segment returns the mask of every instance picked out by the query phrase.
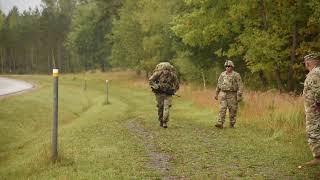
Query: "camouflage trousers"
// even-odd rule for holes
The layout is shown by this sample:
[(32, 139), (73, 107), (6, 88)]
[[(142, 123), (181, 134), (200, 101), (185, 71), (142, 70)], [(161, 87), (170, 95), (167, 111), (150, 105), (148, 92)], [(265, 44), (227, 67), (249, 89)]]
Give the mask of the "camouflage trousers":
[(220, 109), (218, 119), (218, 124), (222, 124), (223, 125), (225, 121), (226, 113), (226, 112), (228, 108), (229, 112), (230, 125), (234, 125), (236, 122), (236, 115), (238, 106), (237, 97), (237, 93), (235, 92), (221, 92), (220, 95)]
[(307, 131), (308, 144), (311, 150), (314, 157), (320, 157), (320, 112), (315, 109), (314, 106), (308, 106), (304, 109), (306, 109), (306, 133)]
[(158, 113), (158, 117), (160, 122), (168, 122), (169, 120), (169, 110), (171, 106), (172, 98), (172, 96), (171, 95), (161, 94), (155, 94), (157, 102)]

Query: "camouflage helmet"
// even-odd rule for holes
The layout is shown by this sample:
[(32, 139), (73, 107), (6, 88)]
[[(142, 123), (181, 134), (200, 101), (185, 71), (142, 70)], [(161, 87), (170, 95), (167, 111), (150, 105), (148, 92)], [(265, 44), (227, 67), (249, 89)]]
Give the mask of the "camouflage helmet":
[(162, 70), (167, 69), (168, 70), (172, 70), (175, 68), (168, 62), (159, 62), (161, 63), (157, 64), (155, 70)]
[(305, 56), (304, 57), (303, 59), (306, 60), (320, 60), (320, 52), (313, 52)]
[(234, 69), (234, 63), (230, 60), (226, 60), (225, 65), (224, 63), (225, 68), (227, 66), (232, 66)]

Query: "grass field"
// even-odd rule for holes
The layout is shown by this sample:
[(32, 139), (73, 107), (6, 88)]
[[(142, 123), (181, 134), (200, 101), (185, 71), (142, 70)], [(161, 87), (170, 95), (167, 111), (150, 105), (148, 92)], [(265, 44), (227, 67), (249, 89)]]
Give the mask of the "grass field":
[[(273, 92), (260, 93), (256, 92), (247, 92), (245, 100), (240, 106), (238, 122), (235, 129), (226, 128), (222, 130), (213, 128), (217, 116), (218, 104), (213, 99), (213, 90), (199, 90), (184, 85), (179, 92), (180, 98), (174, 97), (170, 116), (169, 129), (161, 129), (158, 123), (154, 96), (149, 89), (144, 79), (131, 72), (91, 73), (90, 74), (62, 75), (59, 80), (59, 157), (56, 163), (50, 163), (52, 107), (52, 77), (43, 75), (23, 76), (8, 76), (13, 78), (22, 79), (36, 84), (37, 89), (21, 94), (0, 99), (0, 179), (235, 179), (239, 178), (248, 179), (314, 179), (320, 176), (319, 167), (297, 169), (299, 165), (311, 159), (311, 153), (307, 146), (304, 129), (304, 117), (301, 97), (293, 97)], [(110, 79), (109, 99), (111, 104), (105, 105), (105, 79)], [(87, 79), (87, 89), (84, 91), (84, 79)]]

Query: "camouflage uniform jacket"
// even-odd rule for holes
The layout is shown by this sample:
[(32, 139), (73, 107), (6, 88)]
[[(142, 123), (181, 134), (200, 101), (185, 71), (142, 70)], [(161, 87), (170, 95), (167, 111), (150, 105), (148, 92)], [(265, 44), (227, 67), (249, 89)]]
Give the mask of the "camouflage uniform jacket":
[(172, 70), (165, 69), (161, 70), (155, 70), (151, 77), (149, 79), (149, 83), (154, 93), (160, 93), (170, 95), (174, 95), (175, 93), (179, 88), (179, 83), (178, 78), (174, 69)]
[(306, 113), (310, 113), (308, 112), (310, 111), (312, 106), (314, 106), (317, 102), (317, 104), (320, 103), (320, 66), (313, 68), (308, 74), (305, 80), (304, 85), (303, 96), (304, 94), (305, 107)]
[(228, 92), (237, 92), (237, 96), (240, 98), (241, 98), (243, 91), (243, 86), (240, 74), (234, 71), (231, 72), (231, 74), (227, 74), (227, 72), (225, 71), (221, 73), (220, 77), (219, 75), (218, 83), (216, 89), (216, 96), (221, 92), (219, 91)]

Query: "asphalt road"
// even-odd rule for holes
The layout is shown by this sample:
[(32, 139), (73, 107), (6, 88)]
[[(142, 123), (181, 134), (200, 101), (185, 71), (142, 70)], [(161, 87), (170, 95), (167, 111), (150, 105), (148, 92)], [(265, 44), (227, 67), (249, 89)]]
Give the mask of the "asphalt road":
[(33, 88), (33, 85), (24, 81), (23, 81), (12, 79), (0, 77), (0, 96), (2, 96), (19, 92)]

